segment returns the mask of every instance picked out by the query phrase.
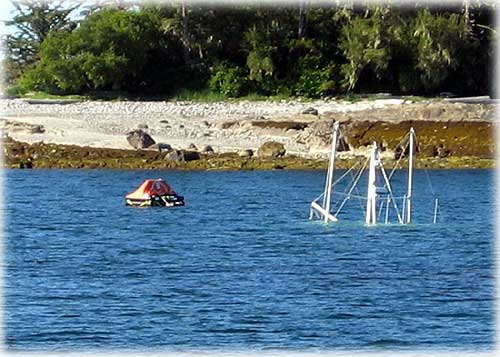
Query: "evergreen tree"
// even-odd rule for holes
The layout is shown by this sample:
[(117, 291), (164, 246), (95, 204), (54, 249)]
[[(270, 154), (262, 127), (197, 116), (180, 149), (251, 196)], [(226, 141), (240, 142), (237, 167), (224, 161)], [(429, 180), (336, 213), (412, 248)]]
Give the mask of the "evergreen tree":
[(9, 26), (17, 28), (15, 33), (6, 37), (6, 53), (7, 81), (10, 82), (18, 77), (28, 69), (32, 67), (39, 59), (40, 46), (51, 32), (61, 30), (72, 30), (76, 25), (70, 18), (70, 14), (79, 6), (79, 2), (62, 0), (55, 2), (50, 2), (42, 0), (16, 0), (11, 2), (15, 8), (15, 14), (12, 20), (5, 23)]

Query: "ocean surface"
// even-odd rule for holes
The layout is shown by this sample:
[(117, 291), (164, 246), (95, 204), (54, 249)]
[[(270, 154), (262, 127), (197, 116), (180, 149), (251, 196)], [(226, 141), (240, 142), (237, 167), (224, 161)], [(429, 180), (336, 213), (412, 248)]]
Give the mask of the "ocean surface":
[[(363, 204), (349, 202), (339, 223), (327, 225), (309, 219), (309, 202), (323, 191), (325, 171), (203, 172), (89, 170), (5, 170), (4, 175), (4, 340), (7, 350), (141, 350), (179, 351), (186, 350), (262, 351), (267, 350), (316, 351), (341, 350), (449, 350), (453, 351), (494, 349), (495, 268), (494, 263), (495, 213), (495, 173), (488, 170), (449, 170), (415, 171), (414, 224), (364, 226)], [(145, 178), (164, 178), (187, 200), (184, 208), (135, 208), (124, 206), (124, 195), (139, 186)], [(433, 224), (433, 190), (440, 195), (440, 208), (437, 224)], [(393, 186), (404, 186), (404, 177)]]

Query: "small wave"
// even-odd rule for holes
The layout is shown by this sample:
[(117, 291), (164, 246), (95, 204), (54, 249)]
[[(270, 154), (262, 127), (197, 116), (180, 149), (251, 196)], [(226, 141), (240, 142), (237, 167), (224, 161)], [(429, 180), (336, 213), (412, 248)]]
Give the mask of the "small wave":
[(256, 329), (242, 328), (229, 328), (227, 329), (211, 329), (207, 332), (215, 333), (234, 334), (256, 333), (260, 331)]
[(253, 324), (257, 325), (266, 323), (267, 322), (263, 319), (258, 319), (259, 318), (255, 319), (242, 319), (237, 322), (243, 324), (247, 324), (251, 325)]
[(79, 314), (66, 314), (59, 316), (62, 318), (74, 318), (81, 317), (81, 315)]
[(437, 317), (444, 318), (442, 317), (449, 318), (466, 318), (476, 316), (473, 314), (462, 312), (458, 312), (456, 313), (445, 313), (437, 314), (436, 317)]
[(141, 311), (135, 310), (137, 311), (127, 311), (119, 313), (118, 316), (123, 317), (131, 317), (140, 316), (146, 314), (142, 311)]
[(407, 341), (397, 339), (385, 338), (387, 339), (382, 338), (377, 340), (366, 343), (365, 346), (372, 347), (380, 347), (401, 346), (407, 346), (411, 345), (411, 343)]
[(128, 273), (123, 276), (126, 278), (137, 278), (142, 279), (146, 277), (146, 275), (141, 273)]
[(346, 313), (337, 313), (330, 315), (326, 318), (335, 320), (340, 319), (350, 319), (357, 318), (357, 316), (352, 314)]
[(82, 338), (86, 336), (90, 337), (94, 337), (99, 336), (102, 338), (107, 338), (103, 336), (108, 334), (107, 332), (99, 331), (94, 331), (72, 330), (61, 330), (59, 331), (50, 331), (31, 334), (29, 336), (30, 339), (52, 340), (68, 338), (75, 337)]

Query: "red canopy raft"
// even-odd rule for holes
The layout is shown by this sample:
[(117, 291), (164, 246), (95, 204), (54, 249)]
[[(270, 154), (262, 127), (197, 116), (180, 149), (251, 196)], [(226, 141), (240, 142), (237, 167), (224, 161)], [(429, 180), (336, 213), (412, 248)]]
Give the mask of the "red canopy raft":
[(125, 196), (126, 201), (126, 205), (143, 207), (146, 206), (166, 206), (164, 207), (180, 206), (184, 206), (184, 198), (176, 194), (176, 192), (169, 186), (167, 182), (161, 179), (147, 179), (134, 191)]

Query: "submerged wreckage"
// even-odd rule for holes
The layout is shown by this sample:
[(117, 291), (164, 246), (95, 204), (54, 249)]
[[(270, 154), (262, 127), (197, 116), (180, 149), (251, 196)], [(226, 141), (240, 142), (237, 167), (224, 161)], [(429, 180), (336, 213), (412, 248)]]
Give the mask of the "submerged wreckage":
[[(373, 142), (369, 157), (362, 162), (356, 164), (346, 171), (334, 183), (335, 166), (337, 155), (337, 149), (341, 133), (339, 122), (334, 122), (333, 136), (324, 192), (310, 203), (310, 219), (317, 219), (322, 220), (326, 223), (339, 221), (339, 217), (351, 199), (361, 201), (360, 207), (364, 212), (366, 225), (373, 225), (379, 222), (390, 223), (390, 217), (396, 217), (398, 224), (408, 224), (412, 222), (413, 178), (414, 162), (416, 150), (416, 135), (414, 129), (410, 128), (409, 133), (403, 138), (398, 146), (402, 148), (400, 156), (389, 174), (385, 171), (380, 155), (380, 150), (377, 142)], [(394, 194), (392, 182), (394, 174), (399, 167), (400, 161), (407, 156), (408, 163), (406, 192), (402, 196), (398, 197)], [(433, 218), (431, 222), (436, 223), (438, 212), (439, 200), (433, 190), (429, 180), (429, 184), (434, 200)], [(363, 177), (367, 184), (366, 195), (361, 195), (358, 186)], [(344, 190), (333, 190), (348, 177), (352, 177), (349, 184), (343, 184)], [(339, 196), (335, 201), (331, 196)], [(368, 174), (364, 173), (368, 166)]]

